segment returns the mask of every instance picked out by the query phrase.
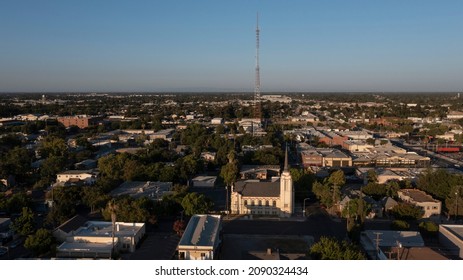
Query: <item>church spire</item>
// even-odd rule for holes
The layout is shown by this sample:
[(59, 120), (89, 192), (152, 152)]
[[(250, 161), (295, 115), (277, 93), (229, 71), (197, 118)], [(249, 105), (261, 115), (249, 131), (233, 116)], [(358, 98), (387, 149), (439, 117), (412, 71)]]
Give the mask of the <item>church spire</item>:
[(288, 157), (288, 146), (286, 143), (285, 152), (285, 157), (284, 168), (283, 172), (289, 172)]

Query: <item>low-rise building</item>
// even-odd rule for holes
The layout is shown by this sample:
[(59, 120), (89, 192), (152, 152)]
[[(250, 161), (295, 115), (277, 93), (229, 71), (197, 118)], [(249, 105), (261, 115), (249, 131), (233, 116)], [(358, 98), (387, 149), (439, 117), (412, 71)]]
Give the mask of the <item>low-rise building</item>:
[(165, 140), (170, 142), (175, 131), (175, 129), (162, 129), (164, 130), (160, 130), (149, 135), (150, 140), (159, 139)]
[(335, 149), (315, 148), (311, 149), (304, 150), (300, 152), (300, 154), (302, 163), (305, 168), (312, 166), (329, 167), (347, 167), (352, 166), (352, 158), (339, 150)]
[(221, 235), (222, 223), (220, 215), (194, 215), (190, 220), (181, 238), (177, 248), (179, 259), (186, 260), (210, 260), (218, 258), (218, 250), (222, 240)]
[(458, 256), (463, 260), (463, 225), (445, 224), (440, 224), (439, 227), (439, 241), (443, 246), (447, 248), (452, 255)]
[(214, 161), (216, 157), (216, 153), (214, 152), (202, 152), (200, 155), (200, 156), (203, 160), (208, 162), (212, 162)]
[(213, 118), (211, 121), (211, 125), (220, 125), (224, 123), (223, 118)]
[(65, 237), (65, 241), (58, 246), (56, 253), (57, 257), (66, 258), (110, 258), (113, 250), (116, 252), (134, 252), (139, 242), (145, 234), (145, 223), (134, 223), (116, 222), (113, 227), (112, 222), (98, 221), (88, 221), (75, 230), (70, 231)]
[(99, 174), (100, 173), (94, 170), (68, 170), (57, 174), (57, 177), (56, 182), (59, 184), (63, 184), (69, 182), (76, 182), (80, 181), (87, 185), (91, 185), (95, 183)]
[(424, 247), (425, 245), (420, 233), (415, 231), (404, 231), (382, 230), (367, 230), (360, 233), (360, 244), (370, 259), (387, 260), (392, 258), (388, 256), (390, 251), (392, 254), (395, 250), (396, 255), (395, 259), (401, 259), (404, 248), (419, 247)]
[(273, 177), (281, 176), (280, 175), (280, 166), (278, 165), (243, 165), (240, 170), (240, 179), (250, 179), (269, 180)]
[(78, 115), (74, 116), (68, 116), (58, 117), (57, 120), (58, 122), (62, 123), (65, 127), (76, 126), (82, 129), (87, 128), (87, 127), (96, 125), (103, 119), (101, 118), (103, 117), (99, 116)]
[(422, 208), (424, 212), (423, 217), (428, 218), (433, 215), (441, 215), (441, 201), (435, 199), (431, 196), (420, 190), (414, 189), (403, 189), (398, 192), (398, 196), (401, 200)]
[(192, 187), (201, 188), (213, 188), (215, 185), (217, 178), (217, 176), (197, 176), (191, 180), (192, 184)]
[(115, 197), (127, 195), (135, 199), (143, 197), (147, 197), (153, 200), (157, 201), (161, 200), (165, 195), (173, 193), (172, 188), (173, 185), (172, 182), (165, 182), (139, 181), (126, 181), (118, 187), (114, 189), (110, 192), (110, 196)]
[(455, 111), (450, 111), (447, 115), (447, 119), (454, 120), (463, 118), (463, 112)]

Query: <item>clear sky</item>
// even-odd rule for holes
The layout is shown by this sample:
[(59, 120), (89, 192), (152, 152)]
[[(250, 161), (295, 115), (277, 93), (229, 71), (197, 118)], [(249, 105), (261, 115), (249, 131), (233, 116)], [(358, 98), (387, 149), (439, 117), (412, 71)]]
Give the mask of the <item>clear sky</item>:
[(44, 91), (252, 91), (254, 86), (256, 12), (260, 14), (261, 40), (261, 91), (463, 91), (463, 0), (291, 0), (154, 0), (150, 1), (86, 0), (0, 0), (0, 92), (21, 91), (45, 92)]

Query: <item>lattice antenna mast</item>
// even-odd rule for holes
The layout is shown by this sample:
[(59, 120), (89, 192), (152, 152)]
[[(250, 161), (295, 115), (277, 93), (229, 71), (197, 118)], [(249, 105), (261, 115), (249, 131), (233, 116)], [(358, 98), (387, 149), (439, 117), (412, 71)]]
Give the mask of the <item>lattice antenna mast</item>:
[(260, 83), (260, 76), (259, 55), (260, 36), (259, 21), (259, 16), (257, 13), (256, 30), (256, 57), (255, 78), (255, 87), (254, 91), (255, 111), (255, 117), (260, 119), (261, 117), (260, 98), (261, 100)]
[(256, 58), (255, 77), (255, 97), (260, 99), (260, 76), (259, 57), (259, 46), (260, 42), (259, 37), (260, 33), (259, 26), (259, 18), (257, 13), (256, 32)]

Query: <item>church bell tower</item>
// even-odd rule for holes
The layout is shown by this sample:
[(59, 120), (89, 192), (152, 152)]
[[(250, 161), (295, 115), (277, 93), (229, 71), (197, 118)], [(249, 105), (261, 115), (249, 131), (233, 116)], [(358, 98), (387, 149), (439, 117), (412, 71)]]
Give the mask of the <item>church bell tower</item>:
[(294, 212), (294, 196), (293, 181), (290, 173), (288, 161), (288, 147), (286, 147), (285, 153), (285, 157), (284, 168), (280, 180), (280, 201), (281, 205), (280, 207), (281, 211), (280, 216), (286, 217), (290, 217)]

